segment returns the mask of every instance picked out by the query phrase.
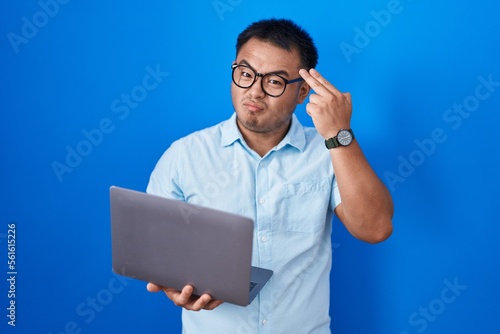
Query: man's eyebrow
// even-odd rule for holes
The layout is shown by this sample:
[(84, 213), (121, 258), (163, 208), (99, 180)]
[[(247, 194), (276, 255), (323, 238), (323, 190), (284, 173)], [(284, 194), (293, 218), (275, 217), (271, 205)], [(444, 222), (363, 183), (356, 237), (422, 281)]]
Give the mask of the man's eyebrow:
[[(272, 71), (267, 73), (263, 73), (266, 74), (271, 73), (281, 75), (288, 77), (289, 77), (289, 73), (285, 70), (278, 70), (276, 71)], [(239, 64), (243, 64), (249, 67), (255, 71), (256, 72), (257, 72), (249, 63), (249, 62), (244, 59), (241, 59), (239, 63)]]

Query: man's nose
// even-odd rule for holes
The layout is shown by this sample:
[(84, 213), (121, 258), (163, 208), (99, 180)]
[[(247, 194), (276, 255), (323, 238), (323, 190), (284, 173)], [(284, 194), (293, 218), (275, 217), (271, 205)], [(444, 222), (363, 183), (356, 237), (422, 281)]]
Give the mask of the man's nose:
[(251, 87), (249, 89), (249, 93), (252, 97), (257, 98), (262, 98), (266, 96), (266, 94), (262, 88), (262, 83), (263, 77), (262, 75), (258, 75), (255, 81)]

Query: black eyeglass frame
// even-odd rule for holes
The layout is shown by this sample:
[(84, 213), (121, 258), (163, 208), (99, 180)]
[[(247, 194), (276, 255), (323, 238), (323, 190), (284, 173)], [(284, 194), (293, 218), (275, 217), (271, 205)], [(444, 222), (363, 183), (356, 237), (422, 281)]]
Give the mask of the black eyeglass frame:
[[(272, 97), (279, 97), (285, 93), (287, 85), (293, 83), (305, 80), (301, 77), (295, 79), (289, 80), (280, 75), (273, 72), (268, 73), (264, 74), (256, 72), (253, 68), (246, 64), (232, 64), (231, 69), (232, 67), (232, 80), (235, 85), (243, 89), (247, 89), (253, 86), (257, 80), (258, 76), (262, 78), (261, 83), (261, 87), (264, 93)], [(265, 90), (264, 85), (264, 77), (269, 75), (273, 75), (277, 76), (283, 80), (285, 84), (282, 93), (278, 95), (274, 95), (270, 94)], [(239, 67), (244, 67), (249, 69), (255, 74), (253, 82), (247, 87), (239, 85), (235, 80), (234, 75), (234, 70)]]

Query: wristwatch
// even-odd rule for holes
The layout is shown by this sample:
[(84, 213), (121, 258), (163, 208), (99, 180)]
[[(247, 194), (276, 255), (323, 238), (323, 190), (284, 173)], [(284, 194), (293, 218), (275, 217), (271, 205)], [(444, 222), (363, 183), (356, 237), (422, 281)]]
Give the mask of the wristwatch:
[(329, 149), (336, 148), (340, 146), (347, 146), (351, 144), (354, 138), (354, 134), (352, 130), (353, 129), (342, 129), (338, 132), (337, 136), (325, 140), (325, 146)]

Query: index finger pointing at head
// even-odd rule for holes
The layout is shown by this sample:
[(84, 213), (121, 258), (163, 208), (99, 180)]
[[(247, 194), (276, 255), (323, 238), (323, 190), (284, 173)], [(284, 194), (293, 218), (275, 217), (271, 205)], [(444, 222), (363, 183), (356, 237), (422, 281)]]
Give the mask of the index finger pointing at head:
[(325, 78), (315, 69), (311, 69), (310, 71), (310, 75), (320, 82), (321, 84), (331, 92), (336, 93), (341, 93), (338, 89)]
[[(301, 76), (306, 82), (316, 93), (320, 95), (324, 95), (331, 94), (331, 91), (319, 80), (313, 76), (311, 75), (312, 69), (310, 71), (304, 70), (306, 69), (302, 69), (298, 71)], [(319, 74), (320, 73), (316, 71), (316, 73), (318, 73)], [(321, 76), (320, 74), (320, 78), (322, 78)]]
[[(327, 80), (315, 69), (311, 68), (308, 73), (305, 69), (304, 72), (299, 71), (299, 73), (304, 79), (311, 87), (314, 91), (320, 95), (327, 94), (342, 94), (338, 89)], [(309, 81), (303, 76), (309, 76)]]

